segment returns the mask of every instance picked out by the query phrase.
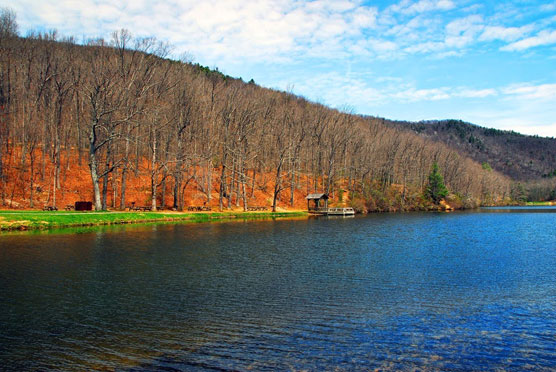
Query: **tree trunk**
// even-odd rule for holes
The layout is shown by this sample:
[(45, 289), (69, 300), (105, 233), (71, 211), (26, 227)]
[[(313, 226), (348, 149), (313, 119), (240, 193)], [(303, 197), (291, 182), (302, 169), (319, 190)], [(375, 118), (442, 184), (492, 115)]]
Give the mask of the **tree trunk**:
[(225, 170), (226, 170), (225, 162), (227, 157), (225, 153), (224, 158), (222, 163), (221, 176), (220, 180), (219, 201), (219, 211), (223, 211), (223, 200), (226, 195), (226, 174)]
[(242, 175), (241, 189), (243, 202), (243, 210), (247, 212), (248, 206), (246, 194), (246, 182), (244, 172)]
[(161, 207), (163, 207), (167, 204), (165, 204), (166, 190), (166, 173), (163, 173), (163, 180), (162, 180), (160, 185), (161, 189)]
[(30, 178), (30, 208), (34, 208), (34, 188), (33, 184), (34, 176), (34, 156), (31, 156), (30, 159), (30, 173), (31, 171)]
[(77, 89), (75, 93), (76, 101), (75, 99), (75, 104), (76, 120), (75, 120), (77, 136), (77, 144), (78, 158), (78, 162), (81, 167), (82, 163), (82, 141), (81, 137), (80, 118), (81, 118), (80, 113), (81, 112), (79, 102), (79, 90)]
[(102, 202), (101, 200), (102, 206), (102, 210), (107, 210), (107, 202), (108, 182), (108, 174), (107, 174), (103, 177), (102, 196)]
[(98, 182), (99, 181), (98, 172), (98, 167), (96, 153), (96, 124), (92, 125), (90, 134), (89, 139), (90, 146), (89, 147), (89, 166), (91, 175), (91, 179), (93, 184), (93, 194), (94, 200), (95, 210), (102, 210), (101, 198), (100, 194), (100, 190)]
[(156, 172), (153, 171), (151, 179), (151, 193), (152, 197), (151, 204), (151, 211), (156, 211), (157, 209), (157, 200), (156, 202), (157, 195), (156, 176)]
[(112, 204), (112, 208), (115, 209), (116, 209), (117, 203), (117, 172), (115, 169), (112, 179), (112, 189), (113, 187), (112, 194), (112, 199), (113, 197)]
[(232, 200), (232, 196), (235, 192), (236, 194), (236, 202), (237, 200), (237, 193), (235, 187), (236, 166), (236, 162), (234, 157), (232, 160), (232, 167), (231, 172), (230, 181), (228, 189), (229, 190), (228, 195), (228, 209), (230, 209)]
[(102, 210), (107, 210), (107, 202), (108, 184), (110, 169), (111, 147), (108, 143), (106, 158), (104, 175), (103, 179), (102, 196)]
[(280, 178), (281, 170), (283, 163), (283, 155), (281, 155), (278, 167), (277, 168), (275, 178), (275, 183), (273, 195), (272, 212), (276, 212), (277, 203), (277, 199), (279, 194), (281, 190), (281, 182)]
[(295, 163), (293, 163), (290, 177), (290, 206), (292, 207), (294, 206), (295, 192), (296, 187), (295, 172)]
[(124, 211), (126, 207), (125, 204), (126, 184), (127, 178), (127, 174), (129, 162), (129, 144), (131, 133), (129, 127), (126, 134), (125, 145), (125, 156), (122, 169), (121, 181), (120, 200), (120, 209)]
[(158, 176), (157, 168), (157, 142), (156, 131), (153, 130), (152, 136), (153, 136), (152, 152), (151, 167), (152, 165), (151, 176), (151, 210), (156, 212), (157, 208), (157, 200), (156, 202), (157, 194), (157, 174)]
[(127, 167), (126, 165), (122, 170), (121, 179), (120, 199), (120, 208), (121, 210), (125, 210), (126, 206), (125, 205), (126, 185)]
[(207, 204), (211, 205), (210, 204), (211, 200), (212, 188), (212, 170), (213, 172), (212, 160), (209, 160), (207, 164)]
[(251, 189), (251, 193), (250, 197), (253, 198), (255, 193), (255, 180), (256, 174), (256, 170), (254, 167), (253, 171), (252, 182)]
[(55, 206), (56, 206), (56, 181), (55, 177), (54, 177), (52, 185), (53, 189), (52, 198), (52, 205)]
[(175, 173), (174, 178), (173, 199), (173, 208), (178, 209), (179, 203), (179, 199), (180, 181), (180, 177), (178, 173), (176, 171), (176, 175)]
[(97, 161), (95, 152), (90, 150), (89, 153), (89, 165), (93, 187), (93, 194), (94, 200), (95, 210), (102, 210), (102, 207), (100, 194), (100, 190), (98, 182), (99, 180), (98, 176)]
[(273, 196), (272, 211), (272, 212), (276, 212), (277, 200), (278, 195), (280, 190), (278, 185), (275, 185)]

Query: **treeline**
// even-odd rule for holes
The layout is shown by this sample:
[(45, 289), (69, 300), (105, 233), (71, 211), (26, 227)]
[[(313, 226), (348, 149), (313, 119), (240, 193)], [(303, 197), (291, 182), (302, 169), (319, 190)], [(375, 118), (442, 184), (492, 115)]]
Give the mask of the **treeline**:
[(443, 145), (426, 140), (412, 133), (385, 126), (380, 120), (331, 109), (291, 94), (263, 88), (187, 62), (168, 60), (168, 46), (152, 38), (136, 39), (124, 30), (113, 33), (111, 41), (93, 40), (79, 46), (71, 38), (60, 40), (55, 32), (33, 34), (23, 39), (12, 33), (3, 33), (0, 38), (0, 195), (5, 206), (9, 185), (17, 184), (31, 208), (37, 205), (37, 181), (49, 184), (49, 204), (56, 205), (62, 177), (71, 172), (69, 159), (76, 156), (89, 167), (95, 207), (106, 210), (110, 197), (117, 207), (124, 208), (129, 175), (148, 174), (152, 210), (156, 210), (171, 192), (174, 208), (183, 209), (185, 189), (193, 187), (206, 195), (206, 202), (225, 208), (235, 205), (247, 207), (260, 179), (268, 181), (273, 210), (280, 203), (294, 205), (295, 190), (330, 193), (340, 201), (347, 192), (350, 203), (367, 210), (411, 209), (425, 204), (424, 193), (432, 163), (438, 163), (452, 197), (462, 204), (472, 205), (497, 203), (510, 197), (511, 181), (497, 172), (489, 170)]
[(414, 123), (408, 122), (400, 122), (385, 120), (385, 124), (402, 130), (414, 132), (425, 138), (443, 143), (478, 162), (506, 175), (519, 184), (525, 190), (526, 198), (532, 200), (552, 200), (556, 191), (556, 138), (551, 138), (525, 135), (510, 131), (506, 131), (490, 128), (485, 128), (458, 120), (427, 121)]

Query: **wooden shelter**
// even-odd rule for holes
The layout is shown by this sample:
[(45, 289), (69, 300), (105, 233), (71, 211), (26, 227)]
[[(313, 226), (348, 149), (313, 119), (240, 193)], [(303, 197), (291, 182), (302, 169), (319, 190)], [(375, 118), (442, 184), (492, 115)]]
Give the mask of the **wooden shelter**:
[[(329, 197), (327, 194), (323, 193), (312, 193), (314, 194), (310, 194), (306, 197), (308, 205), (308, 211), (311, 212), (318, 212), (327, 211), (328, 209), (328, 201)], [(313, 203), (310, 202), (312, 201)], [(322, 200), (322, 205), (321, 203)]]

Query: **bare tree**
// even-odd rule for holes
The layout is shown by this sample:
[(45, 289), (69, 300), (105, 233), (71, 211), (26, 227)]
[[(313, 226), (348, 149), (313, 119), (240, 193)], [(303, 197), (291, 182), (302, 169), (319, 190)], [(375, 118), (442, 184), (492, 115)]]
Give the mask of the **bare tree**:
[(3, 6), (0, 10), (0, 38), (12, 37), (16, 37), (18, 34), (18, 25), (16, 19), (16, 13), (11, 9)]

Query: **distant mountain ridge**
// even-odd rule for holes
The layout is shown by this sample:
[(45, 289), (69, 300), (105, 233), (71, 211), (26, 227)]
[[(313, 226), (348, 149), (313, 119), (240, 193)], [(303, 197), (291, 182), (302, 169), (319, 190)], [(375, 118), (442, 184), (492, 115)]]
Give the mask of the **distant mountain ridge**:
[(384, 120), (384, 124), (399, 129), (415, 133), (427, 139), (442, 143), (466, 156), (480, 163), (485, 167), (489, 167), (502, 173), (517, 181), (529, 181), (537, 179), (556, 177), (556, 139), (547, 137), (525, 135), (512, 131), (507, 131), (484, 127), (458, 120), (450, 120), (409, 122)]

